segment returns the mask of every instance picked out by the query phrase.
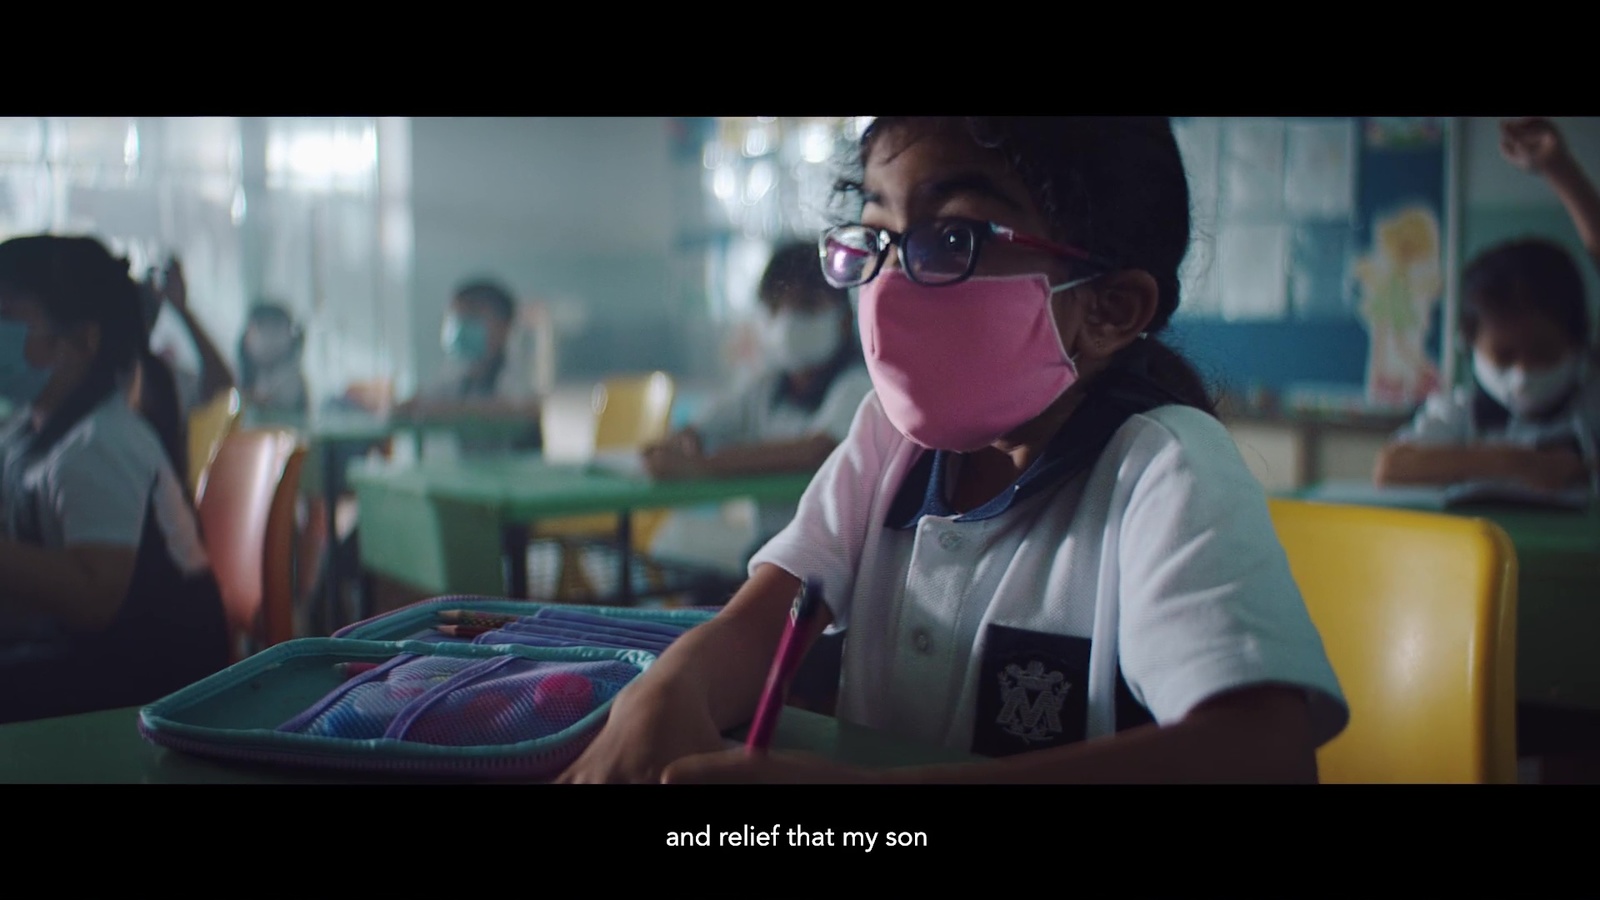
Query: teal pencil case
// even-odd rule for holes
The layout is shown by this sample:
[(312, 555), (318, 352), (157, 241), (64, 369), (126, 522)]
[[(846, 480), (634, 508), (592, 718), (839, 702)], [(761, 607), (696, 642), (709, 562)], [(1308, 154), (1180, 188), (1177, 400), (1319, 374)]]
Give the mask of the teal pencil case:
[(423, 602), (343, 628), (331, 637), (298, 639), (277, 645), (141, 709), (138, 728), (147, 741), (179, 752), (222, 760), (376, 774), (491, 780), (543, 780), (560, 773), (578, 756), (603, 726), (614, 697), (684, 633), (714, 617), (716, 609), (650, 609), (559, 605), (480, 597), (444, 597)]

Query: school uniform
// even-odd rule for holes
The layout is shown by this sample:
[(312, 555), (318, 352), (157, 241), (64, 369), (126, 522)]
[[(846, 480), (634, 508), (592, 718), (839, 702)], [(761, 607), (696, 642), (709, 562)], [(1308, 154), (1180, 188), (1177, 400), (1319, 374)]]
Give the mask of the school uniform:
[(1591, 363), (1563, 399), (1553, 403), (1551, 412), (1535, 417), (1520, 416), (1497, 401), (1475, 383), (1446, 392), (1436, 392), (1427, 399), (1412, 421), (1395, 435), (1396, 442), (1433, 446), (1462, 446), (1477, 443), (1499, 443), (1534, 449), (1569, 448), (1575, 450), (1592, 469), (1600, 464), (1600, 371)]
[(1276, 536), (1261, 489), (1222, 424), (1200, 411), (1120, 391), (1091, 392), (1054, 441), (1012, 488), (982, 507), (957, 516), (948, 503), (960, 455), (923, 451), (894, 429), (874, 393), (862, 403), (848, 437), (815, 478), (791, 524), (752, 558), (750, 570), (770, 563), (819, 586), (834, 618), (830, 632), (846, 631), (838, 716), (911, 739), (994, 757), (1059, 746), (1148, 723), (1174, 724), (1206, 700), (1232, 689), (1268, 683), (1288, 684), (1306, 691), (1318, 745), (1337, 735), (1348, 722), (1348, 707)]
[[(855, 361), (839, 370), (821, 391), (810, 397), (798, 396), (791, 388), (785, 373), (773, 370), (755, 378), (745, 387), (712, 406), (693, 426), (708, 455), (731, 446), (798, 440), (814, 434), (826, 434), (837, 443), (845, 441), (862, 400), (873, 388), (865, 367)], [(763, 543), (783, 529), (795, 515), (797, 504), (764, 502), (757, 507), (757, 537)]]
[(84, 545), (113, 545), (137, 550), (132, 582), (111, 625), (99, 634), (72, 632), (49, 615), (26, 616), (0, 609), (0, 721), (11, 721), (147, 703), (221, 669), (228, 664), (228, 640), (222, 602), (203, 547), (195, 513), (153, 430), (130, 405), (126, 394), (118, 390), (41, 453), (29, 451), (34, 429), (26, 410), (0, 428), (0, 538), (55, 549)]

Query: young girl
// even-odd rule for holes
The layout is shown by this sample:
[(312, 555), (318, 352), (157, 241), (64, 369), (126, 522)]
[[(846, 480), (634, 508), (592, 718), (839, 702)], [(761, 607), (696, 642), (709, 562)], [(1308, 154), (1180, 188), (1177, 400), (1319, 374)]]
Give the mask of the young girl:
[[(1518, 481), (1536, 488), (1554, 490), (1594, 486), (1600, 478), (1600, 373), (1596, 370), (1585, 286), (1577, 264), (1563, 247), (1550, 240), (1527, 238), (1498, 244), (1475, 257), (1463, 271), (1460, 333), (1473, 352), (1473, 381), (1469, 386), (1434, 393), (1380, 455), (1374, 475), (1377, 484), (1450, 483), (1479, 479)], [(1504, 154), (1514, 165), (1545, 176), (1569, 212), (1589, 253), (1600, 260), (1600, 197), (1547, 119), (1510, 120), (1502, 124)]]
[(224, 667), (229, 657), (223, 607), (180, 476), (157, 433), (134, 409), (129, 390), (137, 365), (149, 353), (137, 289), (122, 262), (93, 239), (36, 235), (0, 243), (0, 320), (15, 367), (32, 375), (9, 386), (18, 411), (0, 430), (0, 641), (0, 721), (14, 721), (147, 703)]
[[(1154, 337), (1178, 305), (1178, 271), (1190, 238), (1188, 183), (1169, 119), (1027, 117), (966, 119), (878, 119), (862, 138), (861, 223), (828, 231), (822, 243), (824, 269), (836, 285), (860, 285), (861, 333), (875, 392), (862, 403), (849, 436), (818, 473), (793, 522), (751, 560), (751, 579), (716, 619), (686, 635), (618, 697), (607, 726), (561, 781), (855, 781), (946, 782), (1315, 781), (1315, 750), (1344, 729), (1349, 711), (1273, 528), (1264, 496), (1190, 367)], [(811, 631), (848, 629), (838, 714), (851, 722), (992, 758), (971, 764), (867, 771), (807, 757), (721, 752), (724, 730), (749, 721), (801, 580), (819, 588), (828, 608)]]

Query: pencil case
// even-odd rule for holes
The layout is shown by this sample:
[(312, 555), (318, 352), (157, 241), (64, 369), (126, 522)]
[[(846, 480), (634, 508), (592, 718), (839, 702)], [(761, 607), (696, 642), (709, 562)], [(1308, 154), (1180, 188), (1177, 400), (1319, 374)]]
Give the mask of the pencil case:
[(331, 637), (298, 639), (279, 644), (144, 707), (137, 726), (145, 740), (181, 753), (236, 762), (374, 774), (472, 780), (545, 780), (559, 773), (582, 752), (604, 724), (614, 697), (686, 631), (712, 618), (715, 608), (669, 610), (555, 605), (482, 597), (445, 597), (426, 601), (340, 629)]

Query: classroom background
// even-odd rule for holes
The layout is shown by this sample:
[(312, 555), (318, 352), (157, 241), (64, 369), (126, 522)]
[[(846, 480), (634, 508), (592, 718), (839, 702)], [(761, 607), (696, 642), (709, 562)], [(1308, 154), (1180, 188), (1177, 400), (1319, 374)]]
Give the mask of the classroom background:
[[(868, 120), (853, 118), (166, 118), (0, 118), (0, 237), (41, 231), (95, 233), (144, 270), (176, 254), (184, 264), (193, 314), (220, 347), (232, 347), (253, 301), (272, 297), (291, 309), (306, 329), (303, 365), (315, 408), (365, 382), (404, 398), (444, 361), (437, 330), (454, 285), (474, 275), (500, 279), (541, 316), (526, 319), (541, 388), (586, 384), (618, 372), (666, 371), (675, 381), (674, 425), (688, 421), (727, 380), (755, 363), (746, 328), (756, 310), (754, 285), (774, 243), (827, 222), (835, 159)], [(1387, 216), (1422, 208), (1436, 230), (1439, 289), (1420, 305), (1428, 320), (1425, 349), (1442, 380), (1468, 377), (1450, 328), (1458, 267), (1476, 251), (1513, 235), (1538, 234), (1557, 239), (1584, 258), (1572, 223), (1541, 179), (1509, 167), (1499, 153), (1498, 119), (1470, 117), (1398, 119), (1257, 118), (1177, 120), (1192, 180), (1196, 235), (1182, 304), (1170, 335), (1227, 396), (1229, 420), (1251, 465), (1270, 490), (1287, 490), (1329, 479), (1366, 477), (1385, 438), (1414, 406), (1420, 387), (1385, 381), (1377, 325), (1362, 314), (1361, 263), (1383, 256), (1376, 227)], [(702, 519), (679, 514), (660, 539), (684, 552), (728, 562), (741, 545), (738, 535), (713, 538)], [(1575, 157), (1592, 170), (1600, 161), (1600, 119), (1557, 118)], [(186, 367), (199, 365), (194, 345), (170, 309), (164, 309), (154, 337)]]
[[(833, 180), (871, 117), (111, 118), (0, 118), (0, 240), (40, 232), (93, 235), (129, 259), (136, 278), (181, 260), (185, 302), (162, 304), (150, 341), (181, 375), (206, 368), (207, 340), (234, 366), (252, 309), (265, 301), (281, 305), (304, 337), (297, 359), (309, 397), (305, 413), (288, 422), (307, 454), (292, 472), (294, 540), (278, 542), (270, 489), (225, 515), (261, 520), (247, 553), (256, 596), (293, 594), (294, 617), (270, 624), (267, 642), (333, 631), (428, 596), (463, 594), (696, 605), (725, 601), (759, 532), (759, 503), (795, 500), (808, 482), (807, 472), (639, 486), (639, 448), (685, 425), (765, 365), (758, 280), (783, 241), (813, 238), (838, 215)], [(1539, 236), (1558, 240), (1580, 264), (1592, 307), (1600, 286), (1570, 217), (1546, 182), (1503, 158), (1497, 117), (1354, 118), (1176, 118), (1191, 187), (1195, 237), (1168, 340), (1191, 358), (1222, 398), (1221, 411), (1251, 470), (1275, 498), (1338, 482), (1371, 482), (1380, 451), (1432, 390), (1472, 379), (1471, 355), (1456, 336), (1460, 269), (1479, 251), (1512, 237)], [(1600, 622), (1588, 602), (1597, 523), (1593, 509), (1578, 526), (1529, 515), (1509, 523), (1523, 569), (1518, 682), (1521, 700), (1600, 710), (1600, 681), (1582, 641)], [(539, 401), (540, 459), (472, 453), (471, 422), (418, 422), (393, 414), (452, 365), (440, 329), (462, 284), (501, 283), (514, 295), (508, 352), (514, 379)], [(203, 474), (228, 427), (271, 425), (234, 396), (189, 418), (193, 486), (206, 522)], [(1574, 158), (1589, 173), (1600, 173), (1600, 118), (1554, 118)], [(263, 576), (292, 545), (292, 573)], [(549, 465), (583, 463), (582, 477)]]

